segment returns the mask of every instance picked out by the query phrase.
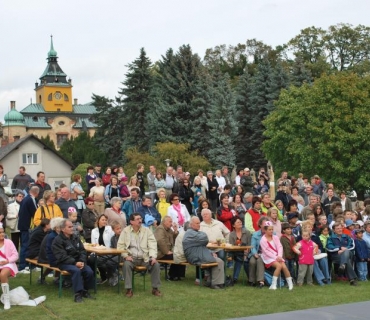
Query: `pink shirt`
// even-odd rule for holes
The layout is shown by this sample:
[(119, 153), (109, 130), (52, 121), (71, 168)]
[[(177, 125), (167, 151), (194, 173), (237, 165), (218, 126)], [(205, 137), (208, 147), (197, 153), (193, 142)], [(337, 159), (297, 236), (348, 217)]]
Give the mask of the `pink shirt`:
[(274, 263), (272, 262), (276, 261), (277, 257), (283, 257), (283, 248), (280, 241), (279, 237), (275, 235), (273, 235), (272, 241), (274, 243), (270, 244), (265, 236), (261, 237), (260, 246), (262, 252), (261, 257), (264, 263), (267, 264)]
[(315, 245), (313, 241), (312, 240), (306, 241), (307, 240), (302, 240), (298, 242), (301, 246), (301, 248), (299, 249), (301, 253), (301, 255), (299, 255), (299, 264), (313, 265), (314, 263), (314, 251)]
[(5, 253), (6, 258), (9, 262), (9, 263), (3, 266), (2, 267), (2, 268), (6, 267), (11, 269), (14, 273), (14, 274), (18, 273), (18, 269), (16, 263), (16, 262), (18, 259), (18, 253), (12, 241), (8, 239), (4, 239), (4, 246), (3, 246)]

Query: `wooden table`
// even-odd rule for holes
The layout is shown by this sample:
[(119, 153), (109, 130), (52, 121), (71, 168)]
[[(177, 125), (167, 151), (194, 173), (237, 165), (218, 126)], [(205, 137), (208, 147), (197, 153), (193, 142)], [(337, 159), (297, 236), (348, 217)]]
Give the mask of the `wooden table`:
[[(114, 248), (109, 248), (101, 246), (95, 246), (84, 244), (84, 246), (85, 250), (89, 253), (93, 253), (95, 254), (94, 263), (94, 275), (95, 279), (94, 286), (94, 293), (96, 293), (97, 289), (97, 256), (104, 256), (106, 255), (119, 256), (123, 253), (127, 253), (127, 250), (116, 249)], [(120, 281), (118, 278), (118, 293), (120, 293)], [(117, 265), (117, 269), (119, 272), (119, 265), (120, 259), (118, 259)]]

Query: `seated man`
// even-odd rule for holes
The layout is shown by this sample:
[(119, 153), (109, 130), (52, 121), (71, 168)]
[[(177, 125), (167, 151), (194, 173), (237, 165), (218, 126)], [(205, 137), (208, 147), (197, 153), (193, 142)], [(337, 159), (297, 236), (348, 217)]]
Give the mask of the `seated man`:
[(188, 262), (194, 265), (201, 265), (201, 264), (217, 262), (219, 266), (211, 268), (212, 276), (212, 283), (210, 283), (211, 288), (215, 289), (219, 289), (223, 287), (225, 279), (224, 270), (224, 261), (217, 257), (216, 253), (213, 253), (206, 247), (209, 242), (207, 235), (205, 232), (200, 231), (200, 221), (198, 217), (192, 217), (190, 223), (190, 228), (186, 232), (184, 236), (183, 243), (183, 247), (186, 258)]
[(333, 234), (328, 238), (326, 250), (330, 256), (333, 263), (339, 264), (339, 269), (338, 276), (342, 277), (345, 271), (350, 282), (350, 285), (356, 286), (356, 275), (353, 269), (352, 265), (353, 251), (354, 247), (354, 242), (352, 238), (347, 235), (343, 234), (343, 228), (341, 223), (336, 222), (333, 226)]
[(84, 246), (79, 238), (73, 233), (73, 223), (65, 218), (61, 224), (61, 231), (55, 238), (52, 244), (52, 251), (55, 257), (58, 268), (64, 271), (68, 271), (71, 275), (73, 289), (75, 293), (74, 301), (79, 303), (83, 302), (83, 298), (95, 299), (89, 294), (88, 289), (94, 288), (94, 273), (90, 267), (86, 264), (87, 256)]
[(150, 196), (143, 196), (142, 199), (142, 204), (137, 210), (138, 214), (139, 212), (142, 218), (142, 221), (145, 221), (145, 216), (148, 215), (152, 216), (154, 219), (154, 226), (159, 226), (161, 222), (161, 216), (157, 210), (155, 206), (152, 206), (152, 201)]
[(125, 227), (120, 236), (117, 245), (117, 249), (123, 250), (127, 250), (127, 253), (123, 253), (122, 255), (124, 262), (123, 269), (123, 273), (125, 281), (126, 297), (130, 298), (133, 296), (132, 287), (132, 273), (135, 266), (146, 266), (151, 276), (152, 288), (152, 294), (156, 296), (160, 296), (162, 295), (158, 288), (161, 286), (160, 277), (160, 266), (156, 260), (157, 256), (157, 242), (151, 230), (145, 227), (142, 227), (142, 216), (138, 213), (133, 213), (130, 217), (130, 226)]

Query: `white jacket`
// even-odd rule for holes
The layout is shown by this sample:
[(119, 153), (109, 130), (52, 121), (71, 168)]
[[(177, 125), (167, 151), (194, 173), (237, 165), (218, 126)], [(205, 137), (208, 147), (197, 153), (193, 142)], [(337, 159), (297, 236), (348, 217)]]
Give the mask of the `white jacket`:
[(20, 205), (15, 200), (14, 202), (8, 205), (8, 210), (6, 218), (7, 226), (9, 227), (15, 224), (15, 227), (11, 229), (11, 233), (19, 232), (18, 227), (18, 216)]
[[(172, 205), (168, 208), (167, 215), (171, 217), (173, 222), (177, 224), (179, 229), (177, 230), (181, 231), (183, 227), (178, 225), (178, 214), (176, 210), (174, 209)], [(181, 206), (181, 212), (184, 217), (184, 224), (189, 221), (190, 221), (190, 215), (185, 205), (184, 204), (180, 204)]]
[[(103, 235), (103, 239), (105, 247), (110, 248), (111, 246), (111, 239), (114, 235), (114, 231), (112, 230), (111, 226), (105, 226), (105, 229)], [(99, 242), (99, 228), (94, 228), (91, 233), (91, 243), (94, 244), (98, 244)]]

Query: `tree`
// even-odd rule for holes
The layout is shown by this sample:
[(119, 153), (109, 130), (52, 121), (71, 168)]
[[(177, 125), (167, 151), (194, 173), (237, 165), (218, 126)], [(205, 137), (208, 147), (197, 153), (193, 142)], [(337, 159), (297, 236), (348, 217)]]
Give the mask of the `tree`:
[(54, 150), (56, 150), (54, 142), (51, 140), (49, 135), (45, 136), (47, 137), (42, 137), (39, 139), (49, 147)]
[(118, 92), (122, 97), (121, 102), (123, 105), (123, 109), (122, 120), (124, 124), (123, 131), (123, 144), (122, 148), (123, 154), (129, 148), (136, 147), (142, 151), (148, 151), (149, 140), (147, 112), (150, 106), (150, 95), (153, 79), (151, 68), (152, 65), (150, 60), (147, 56), (144, 48), (141, 48), (139, 57), (131, 63), (127, 65), (128, 69), (125, 80), (122, 84), (125, 86)]
[(237, 168), (245, 167), (248, 157), (249, 159), (250, 151), (248, 147), (248, 142), (252, 135), (251, 120), (252, 122), (251, 97), (251, 87), (252, 85), (250, 77), (248, 73), (244, 73), (239, 79), (238, 84), (235, 91), (236, 105), (236, 110), (234, 118), (238, 121), (238, 133), (235, 139), (234, 148), (235, 148), (236, 164)]
[(207, 140), (208, 146), (207, 150), (208, 158), (214, 167), (220, 167), (224, 165), (232, 168), (235, 164), (235, 155), (234, 140), (238, 133), (238, 128), (237, 123), (235, 120), (235, 98), (230, 86), (228, 74), (223, 75), (218, 71), (214, 76), (214, 82), (213, 87), (214, 93), (212, 105), (210, 107), (210, 112), (209, 119), (207, 123), (209, 127), (209, 137)]
[(312, 75), (310, 71), (306, 68), (302, 58), (298, 56), (299, 57), (296, 57), (292, 65), (291, 80), (291, 84), (299, 87), (300, 86), (304, 83), (311, 83), (312, 81)]
[(93, 103), (96, 109), (96, 112), (93, 117), (94, 121), (97, 125), (97, 130), (94, 137), (96, 145), (106, 156), (108, 163), (117, 163), (122, 162), (123, 158), (122, 148), (123, 142), (122, 133), (124, 129), (124, 125), (122, 117), (123, 111), (122, 105), (120, 103), (119, 99), (115, 101), (106, 97), (93, 94)]
[(327, 181), (333, 181), (338, 188), (354, 187), (361, 191), (367, 187), (370, 176), (370, 164), (368, 160), (370, 156), (370, 142), (367, 137), (370, 129), (370, 115), (368, 109), (370, 102), (370, 77), (361, 77), (352, 73), (343, 72), (332, 75), (325, 75), (318, 79), (311, 85), (305, 84), (299, 88), (293, 87), (282, 92), (274, 110), (264, 122), (267, 130), (263, 133), (266, 138), (263, 144), (263, 150), (277, 171), (288, 170), (295, 173), (302, 172), (309, 176), (317, 173)]

